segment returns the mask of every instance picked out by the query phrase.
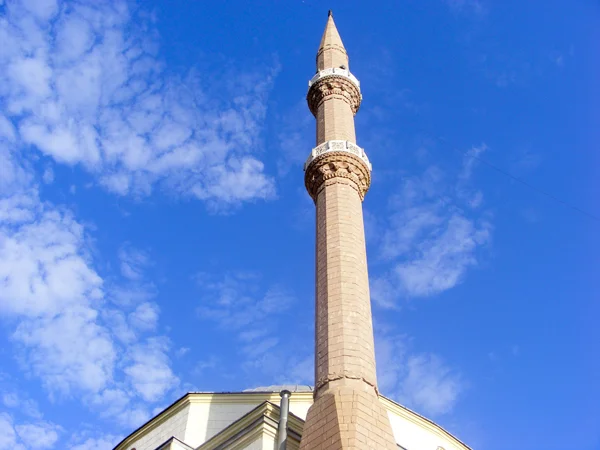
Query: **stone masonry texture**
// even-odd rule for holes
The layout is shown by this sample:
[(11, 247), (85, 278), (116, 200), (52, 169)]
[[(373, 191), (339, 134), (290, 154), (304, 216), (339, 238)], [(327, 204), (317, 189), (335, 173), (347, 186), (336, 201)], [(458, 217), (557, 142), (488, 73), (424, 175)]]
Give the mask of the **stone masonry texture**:
[[(306, 169), (311, 186), (318, 184), (311, 193), (316, 205), (316, 290), (315, 401), (308, 412), (300, 448), (304, 450), (339, 449), (397, 449), (387, 413), (380, 403), (378, 396), (371, 309), (362, 206), (362, 199), (368, 188), (371, 176), (358, 179), (356, 167), (363, 164), (361, 171), (369, 170), (358, 157), (342, 152), (332, 152), (315, 158)], [(348, 100), (347, 81), (336, 83), (330, 79), (322, 78), (311, 86), (307, 99), (319, 98), (313, 109), (317, 122), (317, 145), (330, 140), (343, 140), (355, 143), (354, 110)], [(330, 14), (317, 56), (317, 71), (348, 65), (348, 56)], [(318, 88), (319, 96), (314, 95)]]

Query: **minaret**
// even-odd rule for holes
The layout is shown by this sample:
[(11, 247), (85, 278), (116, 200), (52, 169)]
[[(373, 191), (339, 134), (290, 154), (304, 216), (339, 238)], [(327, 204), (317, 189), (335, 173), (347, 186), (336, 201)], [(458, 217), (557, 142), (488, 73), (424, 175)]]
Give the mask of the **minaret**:
[(307, 98), (308, 106), (317, 120), (316, 145), (305, 164), (305, 185), (316, 206), (316, 333), (314, 402), (308, 413), (300, 448), (308, 450), (327, 449), (397, 449), (386, 410), (380, 405), (376, 376), (373, 333), (362, 207), (362, 201), (370, 185), (371, 165), (363, 149), (356, 145), (354, 118), (362, 99), (359, 82), (349, 71), (348, 57), (330, 12), (317, 55), (317, 74), (310, 80)]

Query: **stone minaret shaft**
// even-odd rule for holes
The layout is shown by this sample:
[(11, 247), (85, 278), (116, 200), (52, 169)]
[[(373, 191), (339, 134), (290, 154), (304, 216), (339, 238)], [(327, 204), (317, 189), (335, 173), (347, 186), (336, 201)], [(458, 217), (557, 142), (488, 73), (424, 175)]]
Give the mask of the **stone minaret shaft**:
[(316, 206), (316, 311), (315, 400), (308, 413), (300, 449), (397, 449), (387, 414), (379, 402), (376, 376), (372, 322), (362, 207), (362, 201), (370, 185), (371, 164), (363, 150), (356, 145), (354, 118), (362, 99), (358, 80), (350, 73), (348, 57), (330, 13), (317, 56), (317, 72), (310, 82), (307, 98), (309, 108), (317, 120), (317, 142), (305, 165), (305, 185)]

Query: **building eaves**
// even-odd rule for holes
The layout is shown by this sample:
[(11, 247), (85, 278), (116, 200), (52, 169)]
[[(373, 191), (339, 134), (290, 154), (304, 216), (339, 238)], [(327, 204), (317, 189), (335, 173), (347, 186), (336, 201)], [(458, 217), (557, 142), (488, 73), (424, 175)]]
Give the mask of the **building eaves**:
[[(255, 434), (261, 430), (268, 429), (273, 436), (276, 436), (280, 413), (280, 407), (268, 401), (267, 400), (231, 424), (199, 446), (197, 450), (222, 450), (234, 447), (246, 438), (251, 441)], [(294, 440), (299, 443), (302, 435), (304, 420), (289, 412), (288, 421), (288, 438)]]
[(173, 436), (158, 446), (155, 450), (161, 450), (167, 448), (166, 446), (174, 441), (176, 441), (182, 446), (190, 450), (194, 450), (194, 448), (177, 438)]
[[(205, 391), (188, 392), (155, 416), (143, 424), (117, 444), (113, 450), (122, 450), (126, 447), (121, 447), (124, 443), (154, 422), (158, 424), (177, 411), (181, 407), (185, 406), (189, 401), (190, 397), (197, 395), (204, 395), (217, 397), (236, 396), (251, 396), (270, 395), (280, 392), (269, 388), (274, 388), (278, 386), (270, 386), (263, 389), (268, 390), (260, 391), (254, 390), (221, 392)], [(472, 449), (455, 436), (436, 423), (405, 406), (382, 395), (380, 396), (393, 407), (402, 410), (421, 421), (438, 430), (439, 432), (460, 445), (466, 450)], [(299, 391), (298, 393), (305, 395), (312, 391)], [(264, 388), (254, 388), (258, 390)]]

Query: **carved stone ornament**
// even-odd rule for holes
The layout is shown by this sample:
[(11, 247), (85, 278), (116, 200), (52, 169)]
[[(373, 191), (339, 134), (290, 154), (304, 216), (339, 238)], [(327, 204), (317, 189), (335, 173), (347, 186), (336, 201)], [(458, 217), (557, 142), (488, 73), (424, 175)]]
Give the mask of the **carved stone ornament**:
[(336, 151), (341, 151), (351, 153), (359, 157), (367, 166), (372, 171), (372, 166), (364, 150), (364, 149), (349, 141), (339, 140), (329, 140), (312, 149), (311, 153), (304, 164), (304, 170), (306, 170), (313, 160), (325, 153)]
[(360, 83), (358, 79), (349, 71), (349, 69), (345, 69), (341, 68), (329, 68), (318, 71), (308, 83), (309, 88), (316, 82), (320, 79), (334, 75), (338, 75), (347, 78), (351, 81), (360, 89)]
[(315, 117), (317, 116), (318, 108), (328, 97), (335, 96), (342, 99), (349, 104), (354, 114), (359, 110), (362, 98), (359, 88), (349, 77), (335, 74), (323, 77), (311, 84), (307, 96), (307, 100), (309, 108)]
[(305, 176), (305, 185), (310, 196), (316, 201), (320, 189), (326, 185), (338, 182), (342, 182), (348, 184), (357, 190), (362, 201), (369, 188), (371, 180), (370, 170), (360, 158), (346, 152), (328, 152), (313, 160), (306, 169)]

